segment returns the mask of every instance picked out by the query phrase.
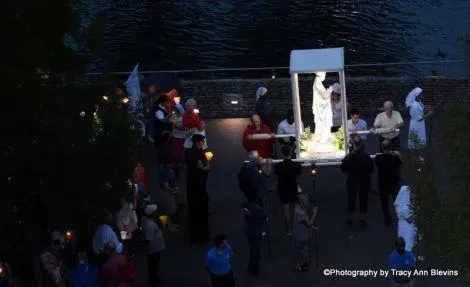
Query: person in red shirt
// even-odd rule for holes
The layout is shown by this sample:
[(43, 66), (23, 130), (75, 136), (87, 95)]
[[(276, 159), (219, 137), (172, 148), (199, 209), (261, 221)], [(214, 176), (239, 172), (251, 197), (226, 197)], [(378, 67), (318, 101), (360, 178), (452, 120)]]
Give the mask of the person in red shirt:
[[(262, 124), (259, 116), (256, 114), (251, 117), (251, 125), (248, 125), (244, 132), (243, 137), (243, 145), (245, 149), (249, 152), (250, 151), (256, 150), (261, 158), (271, 158), (272, 156), (273, 147), (275, 136), (271, 131), (268, 126)], [(248, 137), (255, 134), (269, 134), (271, 138), (264, 140), (250, 140)]]
[(197, 129), (201, 129), (203, 124), (198, 113), (196, 112), (195, 111), (196, 105), (196, 101), (193, 99), (188, 99), (185, 104), (186, 108), (186, 110), (183, 115), (183, 126), (188, 129), (197, 128)]

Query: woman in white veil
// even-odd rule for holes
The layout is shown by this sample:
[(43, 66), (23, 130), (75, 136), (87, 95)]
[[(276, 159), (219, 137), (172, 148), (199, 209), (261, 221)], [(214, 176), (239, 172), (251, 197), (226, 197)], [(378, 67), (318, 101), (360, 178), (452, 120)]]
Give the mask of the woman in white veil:
[(410, 116), (411, 116), (409, 129), (408, 142), (408, 148), (413, 148), (417, 143), (413, 141), (412, 133), (416, 135), (418, 140), (418, 146), (424, 146), (426, 143), (426, 132), (425, 119), (433, 113), (430, 110), (425, 116), (424, 111), (424, 106), (420, 98), (422, 94), (423, 90), (417, 86), (407, 95), (406, 100), (406, 107), (410, 109)]
[(405, 250), (411, 252), (415, 244), (416, 238), (417, 229), (413, 219), (413, 207), (411, 199), (411, 190), (409, 186), (402, 186), (395, 201), (394, 205), (398, 219), (398, 236), (404, 238), (406, 246), (405, 245)]

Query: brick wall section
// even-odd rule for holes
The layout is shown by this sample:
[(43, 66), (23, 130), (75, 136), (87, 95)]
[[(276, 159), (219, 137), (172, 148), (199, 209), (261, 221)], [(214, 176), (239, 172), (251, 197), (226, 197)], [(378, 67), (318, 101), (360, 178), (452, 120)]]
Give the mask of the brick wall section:
[[(184, 98), (192, 97), (196, 99), (203, 118), (221, 118), (246, 117), (253, 113), (255, 102), (255, 94), (258, 87), (264, 83), (271, 95), (272, 100), (277, 107), (277, 114), (284, 114), (287, 109), (292, 107), (291, 90), (291, 83), (289, 78), (280, 78), (276, 79), (253, 79), (203, 80), (183, 81), (185, 92)], [(392, 100), (397, 108), (403, 111), (406, 94), (416, 86), (420, 86), (424, 91), (425, 96), (424, 100), (425, 104), (445, 103), (463, 96), (466, 101), (470, 98), (470, 89), (469, 80), (465, 78), (438, 78), (434, 80), (427, 78), (422, 79), (400, 78), (388, 78), (369, 77), (365, 78), (351, 78), (346, 80), (346, 88), (348, 100), (352, 108), (357, 108), (365, 114), (375, 113), (381, 109), (384, 101)], [(299, 77), (299, 85), (302, 114), (311, 115), (313, 77), (309, 76)], [(324, 83), (326, 87), (334, 83), (334, 79), (327, 79)], [(238, 105), (232, 105), (230, 101), (238, 101)]]

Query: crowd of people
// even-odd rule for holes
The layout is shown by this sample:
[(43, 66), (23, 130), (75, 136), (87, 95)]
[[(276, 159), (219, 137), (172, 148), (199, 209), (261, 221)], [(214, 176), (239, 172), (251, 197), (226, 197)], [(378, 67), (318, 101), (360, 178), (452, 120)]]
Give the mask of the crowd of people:
[[(182, 104), (177, 88), (160, 94), (154, 85), (148, 85), (145, 106), (147, 117), (146, 129), (158, 153), (158, 172), (159, 188), (162, 192), (158, 204), (153, 203), (149, 192), (150, 184), (144, 167), (140, 164), (135, 168), (133, 180), (129, 182), (134, 191), (121, 201), (123, 207), (115, 214), (110, 214), (101, 220), (89, 237), (69, 231), (65, 233), (54, 232), (51, 245), (38, 254), (36, 262), (36, 277), (40, 287), (64, 286), (79, 287), (105, 286), (110, 287), (120, 287), (129, 286), (136, 275), (135, 254), (140, 242), (146, 245), (149, 286), (163, 286), (158, 272), (161, 254), (165, 249), (164, 232), (179, 232), (180, 209), (186, 204), (188, 212), (189, 239), (192, 244), (205, 244), (211, 240), (209, 221), (209, 196), (206, 188), (212, 155), (208, 148), (204, 122), (200, 117), (196, 100), (189, 98)], [(282, 205), (285, 234), (292, 237), (298, 256), (293, 269), (297, 272), (306, 272), (311, 262), (310, 252), (312, 236), (317, 229), (315, 222), (318, 206), (312, 206), (312, 201), (308, 194), (303, 192), (297, 180), (302, 172), (301, 162), (293, 161), (296, 153), (295, 137), (283, 138), (279, 140), (282, 162), (273, 165), (276, 135), (297, 133), (293, 110), (288, 110), (284, 119), (276, 126), (275, 107), (271, 102), (267, 88), (261, 86), (256, 93), (257, 101), (254, 114), (242, 137), (242, 143), (248, 154), (248, 162), (244, 163), (238, 175), (238, 183), (247, 200), (240, 209), (245, 219), (244, 229), (250, 247), (248, 269), (252, 276), (259, 276), (262, 247), (263, 242), (269, 240), (266, 194), (271, 190), (267, 178), (273, 174), (278, 178), (277, 194)], [(353, 225), (356, 198), (359, 194), (360, 212), (360, 227), (367, 229), (368, 195), (371, 189), (371, 177), (376, 167), (378, 172), (378, 182), (384, 222), (387, 227), (392, 225), (389, 203), (391, 196), (395, 206), (398, 228), (397, 250), (390, 256), (390, 268), (415, 268), (413, 249), (416, 239), (416, 228), (413, 222), (411, 189), (402, 183), (399, 132), (395, 131), (380, 135), (380, 153), (373, 159), (363, 150), (367, 135), (358, 135), (357, 131), (367, 131), (367, 123), (361, 119), (359, 110), (351, 110), (346, 130), (351, 133), (351, 152), (342, 160), (341, 169), (347, 176), (347, 226)], [(213, 241), (214, 245), (207, 253), (205, 264), (213, 286), (236, 286), (232, 268), (233, 250), (226, 236), (218, 234)], [(406, 98), (406, 106), (410, 107), (411, 123), (410, 129), (423, 145), (426, 139), (424, 120), (430, 113), (424, 114), (424, 107), (418, 99), (423, 90), (416, 88)], [(385, 111), (376, 116), (373, 127), (396, 129), (403, 128), (403, 120), (399, 112), (393, 110), (392, 102), (385, 102), (384, 107)], [(337, 132), (342, 124), (338, 115), (342, 115), (341, 90), (339, 84), (333, 87), (331, 104), (334, 110), (331, 131)], [(125, 87), (119, 85), (116, 89), (116, 96), (125, 98)], [(182, 196), (179, 187), (182, 180), (186, 182), (186, 199)], [(401, 284), (409, 282), (399, 277), (392, 279)], [(256, 139), (256, 134), (268, 134), (268, 138)], [(0, 270), (8, 270), (8, 266), (0, 261)]]
[[(301, 164), (292, 160), (295, 150), (295, 138), (280, 138), (282, 162), (278, 163), (272, 168), (273, 147), (276, 142), (273, 122), (271, 114), (275, 109), (270, 100), (268, 90), (263, 87), (258, 89), (257, 96), (256, 112), (253, 116), (243, 135), (243, 145), (249, 153), (249, 161), (243, 165), (239, 175), (239, 184), (249, 201), (243, 208), (248, 228), (258, 221), (259, 227), (246, 229), (251, 250), (249, 267), (259, 261), (260, 239), (264, 233), (259, 222), (267, 223), (267, 218), (263, 211), (266, 205), (267, 178), (273, 169), (278, 179), (278, 197), (284, 208), (285, 234), (293, 235), (295, 244), (298, 250), (299, 258), (295, 270), (300, 271), (307, 270), (309, 260), (308, 243), (311, 238), (313, 223), (317, 210), (317, 206), (313, 206), (312, 218), (308, 219), (310, 201), (297, 183), (297, 179), (301, 172)], [(398, 222), (398, 235), (396, 243), (397, 250), (390, 256), (390, 268), (416, 268), (416, 263), (412, 253), (416, 240), (416, 228), (413, 218), (412, 196), (411, 189), (403, 183), (402, 172), (403, 162), (400, 153), (401, 147), (399, 130), (405, 126), (400, 112), (393, 110), (393, 103), (388, 101), (384, 103), (384, 111), (376, 116), (372, 129), (381, 129), (387, 131), (379, 134), (380, 151), (373, 159), (365, 150), (366, 133), (359, 133), (369, 131), (367, 124), (360, 116), (360, 112), (356, 109), (349, 111), (350, 118), (346, 123), (346, 129), (351, 135), (350, 151), (342, 161), (340, 168), (347, 176), (346, 182), (347, 196), (347, 225), (352, 226), (357, 196), (359, 196), (360, 216), (360, 225), (362, 229), (367, 229), (368, 196), (371, 191), (372, 175), (377, 168), (379, 191), (384, 223), (389, 228), (392, 224), (389, 202), (391, 196)], [(416, 87), (406, 97), (406, 107), (410, 109), (411, 120), (408, 137), (408, 149), (415, 149), (426, 144), (425, 119), (432, 114), (432, 110), (424, 114), (424, 106), (421, 101), (422, 89)], [(337, 132), (342, 125), (342, 107), (341, 86), (337, 83), (331, 87), (332, 126), (330, 132)], [(280, 122), (277, 128), (277, 135), (285, 134), (290, 135), (297, 134), (292, 110), (288, 110), (286, 118)], [(399, 285), (412, 284), (411, 278), (396, 277), (391, 280)], [(259, 268), (255, 267), (253, 273), (256, 277)]]

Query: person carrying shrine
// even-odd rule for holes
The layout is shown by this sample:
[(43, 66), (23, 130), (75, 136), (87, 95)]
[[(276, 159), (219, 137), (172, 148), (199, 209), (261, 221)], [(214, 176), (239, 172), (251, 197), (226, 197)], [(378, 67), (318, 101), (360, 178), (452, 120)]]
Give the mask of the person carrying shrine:
[[(251, 117), (251, 125), (248, 125), (245, 130), (243, 136), (243, 146), (248, 152), (256, 150), (261, 158), (272, 158), (273, 146), (275, 135), (271, 131), (269, 127), (262, 123), (259, 115), (256, 114)], [(252, 136), (258, 134), (268, 134), (270, 138), (267, 139), (257, 140), (252, 139)]]

